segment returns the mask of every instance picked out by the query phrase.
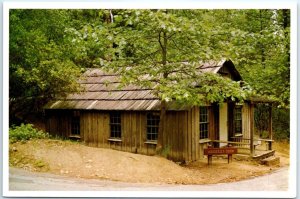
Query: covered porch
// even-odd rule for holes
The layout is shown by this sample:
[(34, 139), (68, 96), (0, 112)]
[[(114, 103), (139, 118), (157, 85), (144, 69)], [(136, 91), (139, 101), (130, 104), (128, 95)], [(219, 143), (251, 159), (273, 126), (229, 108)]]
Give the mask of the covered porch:
[[(211, 146), (217, 146), (226, 147), (230, 146), (238, 149), (238, 154), (247, 156), (253, 159), (258, 159), (258, 160), (266, 158), (274, 155), (275, 151), (272, 147), (273, 143), (272, 118), (272, 111), (273, 101), (261, 98), (254, 97), (244, 102), (248, 104), (247, 105), (247, 114), (246, 112), (247, 120), (247, 128), (242, 127), (242, 131), (246, 131), (248, 132), (234, 133), (235, 132), (230, 133), (234, 121), (234, 117), (230, 117), (230, 112), (232, 108), (228, 107), (228, 139), (219, 139), (211, 140)], [(266, 111), (267, 117), (263, 122), (267, 125), (267, 134), (262, 138), (255, 130), (255, 107), (258, 105), (263, 105), (266, 107), (267, 113)], [(245, 125), (244, 121), (242, 125)]]

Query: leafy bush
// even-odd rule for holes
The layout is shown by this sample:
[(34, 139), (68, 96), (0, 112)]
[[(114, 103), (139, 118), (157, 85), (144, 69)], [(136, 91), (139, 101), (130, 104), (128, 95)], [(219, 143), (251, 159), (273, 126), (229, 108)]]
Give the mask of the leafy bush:
[[(290, 110), (286, 108), (281, 108), (273, 107), (272, 112), (273, 135), (274, 140), (289, 140), (290, 134), (290, 127), (289, 129), (290, 123), (290, 118), (289, 113), (290, 115)], [(258, 133), (261, 138), (268, 138), (269, 124), (269, 107), (263, 104), (259, 104), (256, 106), (255, 113), (255, 126)]]
[(170, 146), (168, 145), (164, 147), (163, 147), (160, 155), (166, 158), (168, 158), (170, 153)]
[(32, 124), (23, 124), (23, 123), (19, 126), (13, 126), (13, 127), (9, 129), (9, 139), (11, 143), (13, 143), (19, 141), (24, 141), (35, 138), (38, 139), (48, 138), (49, 136), (50, 135), (42, 131), (35, 129)]
[(288, 109), (274, 109), (273, 114), (273, 128), (274, 134), (273, 132), (274, 138), (274, 139), (279, 140), (289, 140), (290, 136), (290, 110)]

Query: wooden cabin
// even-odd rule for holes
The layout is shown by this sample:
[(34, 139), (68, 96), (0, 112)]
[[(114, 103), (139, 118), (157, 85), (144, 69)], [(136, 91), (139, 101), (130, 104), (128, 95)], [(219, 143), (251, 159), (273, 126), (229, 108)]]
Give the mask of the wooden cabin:
[[(152, 89), (143, 89), (134, 85), (119, 88), (120, 82), (118, 75), (105, 73), (99, 69), (89, 69), (84, 74), (85, 78), (79, 82), (86, 90), (78, 94), (70, 94), (65, 98), (58, 99), (50, 102), (45, 106), (46, 122), (46, 129), (52, 135), (67, 138), (77, 138), (81, 140), (89, 146), (115, 149), (130, 152), (149, 155), (154, 155), (156, 151), (159, 124), (160, 120), (159, 113), (160, 101), (156, 96), (152, 94)], [(216, 104), (208, 104), (207, 106), (195, 107), (189, 107), (177, 106), (173, 104), (168, 104), (167, 109), (165, 125), (162, 140), (162, 149), (169, 158), (175, 161), (186, 161), (186, 162), (198, 160), (204, 157), (204, 149), (210, 144), (219, 147), (239, 142), (239, 146), (245, 146), (249, 149), (251, 154), (254, 155), (253, 120), (254, 116), (253, 112), (254, 102), (250, 100), (242, 104), (238, 104), (228, 101), (220, 105)], [(228, 59), (223, 61), (206, 63), (199, 66), (199, 70), (206, 72), (217, 73), (234, 81), (241, 81), (242, 78), (232, 62)]]

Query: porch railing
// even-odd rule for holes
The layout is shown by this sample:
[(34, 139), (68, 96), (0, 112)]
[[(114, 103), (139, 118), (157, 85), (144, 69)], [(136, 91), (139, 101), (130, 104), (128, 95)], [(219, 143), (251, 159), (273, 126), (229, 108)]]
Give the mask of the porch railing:
[[(245, 138), (239, 137), (235, 139), (232, 140), (234, 141), (218, 140), (211, 140), (211, 143), (225, 143), (225, 144), (233, 146), (239, 149), (238, 153), (245, 154), (251, 154), (250, 140), (249, 138)], [(272, 150), (272, 146), (273, 140), (269, 139), (255, 139), (253, 140), (254, 150), (254, 155), (255, 153), (256, 152), (270, 151)]]

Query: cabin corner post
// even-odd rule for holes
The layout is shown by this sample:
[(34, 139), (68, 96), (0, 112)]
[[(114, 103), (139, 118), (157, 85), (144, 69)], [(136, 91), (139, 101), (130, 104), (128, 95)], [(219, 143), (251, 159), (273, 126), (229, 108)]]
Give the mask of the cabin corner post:
[(255, 153), (254, 144), (254, 105), (251, 101), (250, 104), (250, 155), (253, 157)]

